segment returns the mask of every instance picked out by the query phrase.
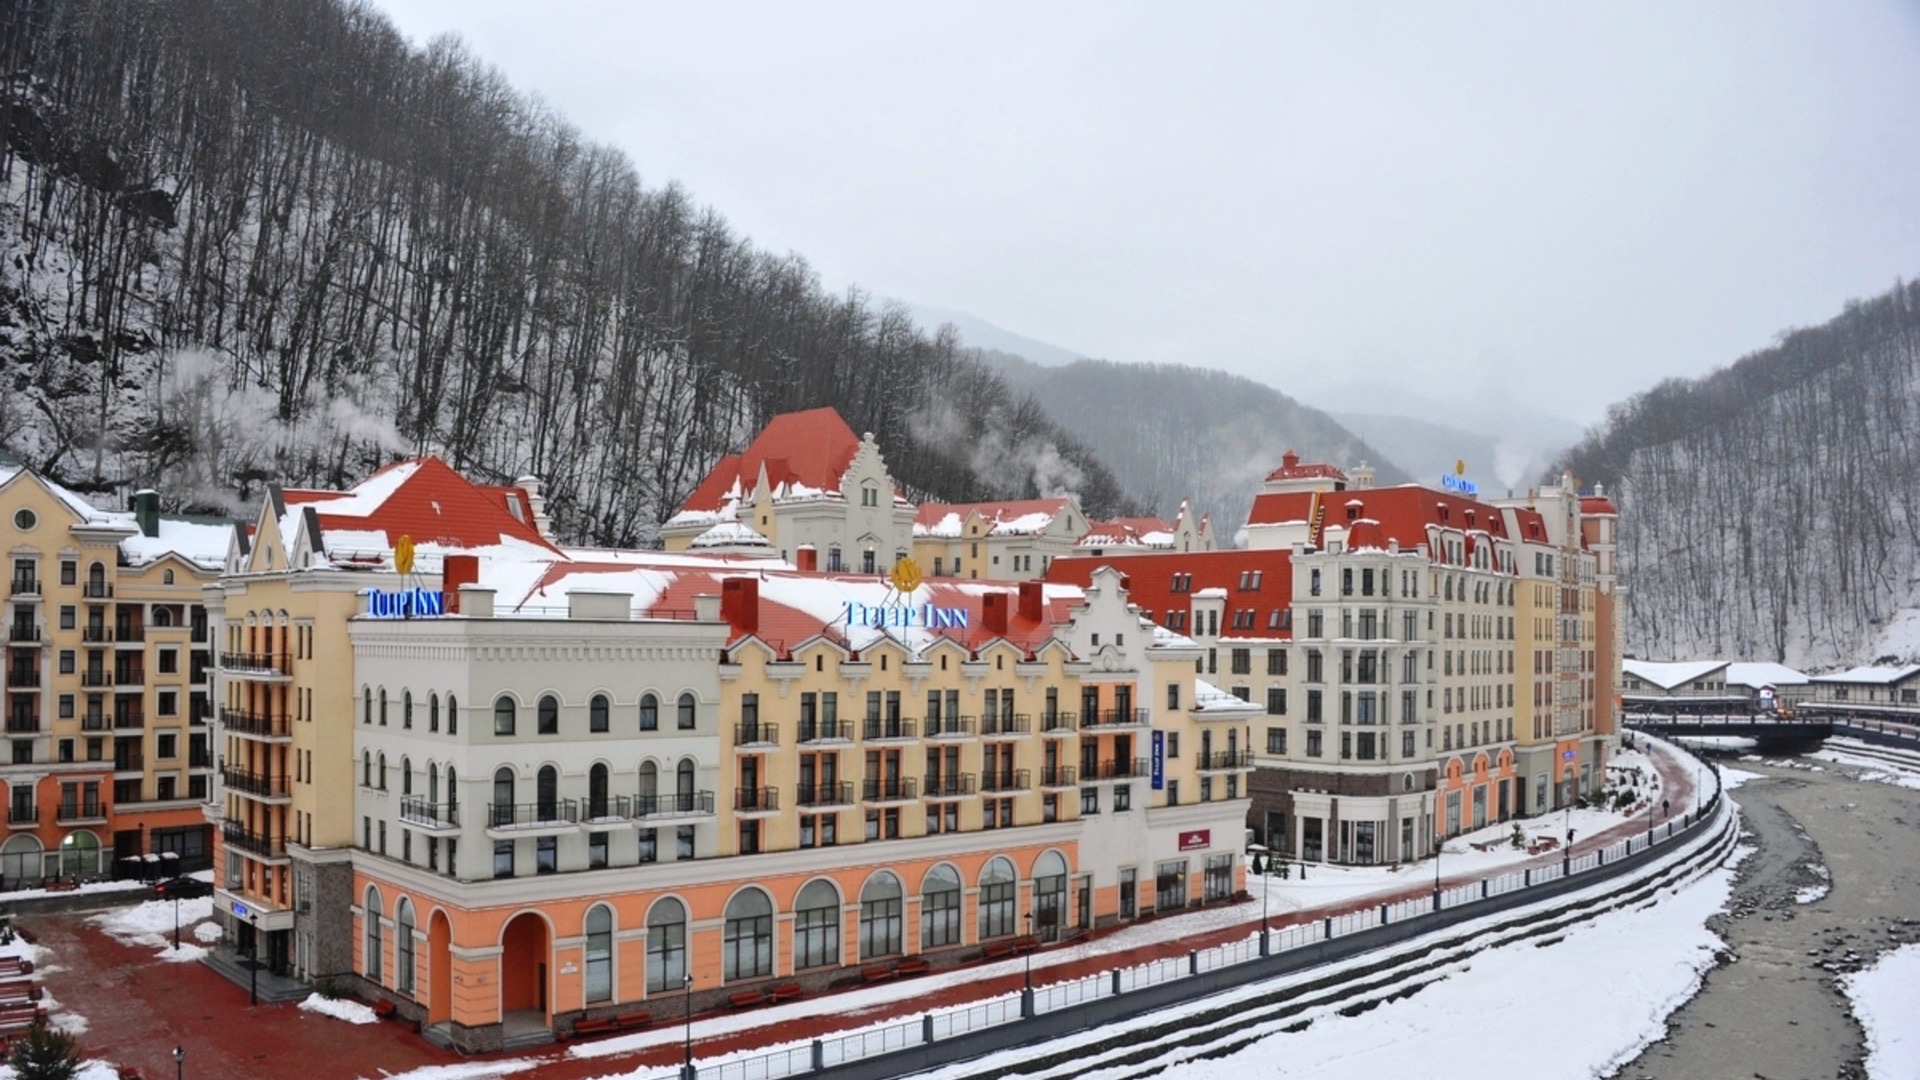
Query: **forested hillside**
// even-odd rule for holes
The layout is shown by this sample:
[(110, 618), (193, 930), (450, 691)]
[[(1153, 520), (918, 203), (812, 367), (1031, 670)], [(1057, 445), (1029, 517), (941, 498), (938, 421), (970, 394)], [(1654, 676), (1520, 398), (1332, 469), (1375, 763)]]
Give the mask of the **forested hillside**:
[(1869, 301), (1854, 303), (1828, 324), (1783, 335), (1778, 344), (1698, 381), (1670, 380), (1612, 409), (1607, 422), (1571, 453), (1568, 465), (1582, 482), (1609, 482), (1621, 508), (1621, 561), (1628, 592), (1627, 646), (1642, 657), (1737, 657), (1816, 665), (1872, 659), (1895, 647), (1882, 641), (1900, 611), (1920, 606), (1920, 283), (1907, 283)]
[(229, 506), (270, 477), (298, 484), (340, 484), (397, 455), (433, 451), (484, 480), (534, 473), (547, 480), (557, 527), (578, 542), (641, 544), (713, 462), (779, 411), (829, 404), (881, 441), (895, 474), (915, 492), (958, 501), (1075, 489), (1095, 515), (1130, 509), (1112, 478), (1087, 450), (945, 336), (922, 334), (903, 310), (825, 293), (803, 259), (760, 251), (675, 185), (644, 185), (635, 164), (518, 93), (453, 41), (416, 51), (371, 7), (340, 0), (17, 0), (0, 7), (0, 257), (0, 437), (7, 452), (81, 490), (151, 482), (178, 504)]
[(1169, 507), (1188, 497), (1198, 511), (1211, 513), (1223, 539), (1230, 539), (1245, 519), (1262, 478), (1279, 466), (1282, 453), (1294, 448), (1309, 460), (1330, 462), (1346, 467), (1367, 463), (1375, 467), (1379, 484), (1403, 483), (1410, 479), (1403, 471), (1325, 413), (1302, 404), (1272, 388), (1237, 375), (1177, 365), (1082, 360), (1061, 366), (1041, 366), (1007, 354), (985, 353), (1017, 389), (1030, 393), (1109, 466), (1121, 487), (1154, 507)]

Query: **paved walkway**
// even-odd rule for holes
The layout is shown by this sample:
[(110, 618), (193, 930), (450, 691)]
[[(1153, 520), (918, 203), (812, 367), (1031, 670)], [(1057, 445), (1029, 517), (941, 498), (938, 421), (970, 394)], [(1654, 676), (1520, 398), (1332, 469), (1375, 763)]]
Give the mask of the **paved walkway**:
[[(186, 1074), (198, 1080), (247, 1080), (286, 1075), (325, 1080), (372, 1077), (461, 1060), (395, 1023), (352, 1026), (287, 1005), (248, 1007), (247, 992), (200, 963), (154, 963), (151, 949), (124, 947), (74, 915), (24, 917), (18, 921), (54, 952), (43, 980), (52, 996), (90, 1021), (80, 1040), (84, 1054), (139, 1068), (152, 1080), (173, 1076), (173, 1046), (188, 1049)], [(696, 1060), (844, 1030), (851, 1018), (867, 1024), (900, 1019), (1020, 990), (1025, 977), (1017, 964), (983, 965), (979, 978), (859, 1010), (834, 1010), (832, 993), (813, 997), (805, 1017), (774, 1020), (739, 1031), (694, 1040)], [(676, 1066), (683, 1048), (675, 1041), (640, 1052), (597, 1060), (572, 1060), (553, 1047), (474, 1059), (541, 1057), (539, 1067), (516, 1075), (571, 1080), (622, 1074), (647, 1066)], [(1259, 928), (1259, 907), (1248, 903), (1246, 921), (1172, 940), (1124, 946), (1124, 963), (1137, 964), (1241, 940)], [(1352, 898), (1341, 903), (1271, 915), (1274, 929), (1431, 895), (1430, 879), (1417, 885)], [(1672, 813), (1655, 821), (1678, 817), (1693, 806), (1697, 772), (1692, 760), (1658, 749), (1653, 754)], [(1098, 974), (1116, 965), (1113, 952), (1053, 961), (1044, 950), (1033, 957), (1036, 982), (1055, 982)], [(1646, 833), (1645, 819), (1634, 819), (1577, 842), (1576, 853)], [(1501, 866), (1498, 875), (1561, 862), (1562, 852)], [(1444, 877), (1443, 888), (1469, 884), (1491, 874), (1475, 873)]]

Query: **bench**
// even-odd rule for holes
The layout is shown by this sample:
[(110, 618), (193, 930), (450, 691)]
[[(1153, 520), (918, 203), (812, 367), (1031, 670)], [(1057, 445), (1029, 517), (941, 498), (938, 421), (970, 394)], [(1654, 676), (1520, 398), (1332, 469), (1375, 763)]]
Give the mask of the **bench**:
[(1015, 944), (1010, 940), (1000, 940), (987, 943), (983, 948), (983, 960), (997, 960), (1013, 955), (1015, 950)]
[(617, 1031), (619, 1026), (615, 1017), (582, 1018), (573, 1024), (570, 1035), (574, 1037)]
[(729, 1003), (732, 1008), (745, 1008), (760, 1005), (767, 999), (765, 994), (756, 988), (734, 992), (729, 997)]
[(9, 977), (26, 974), (31, 974), (34, 970), (33, 962), (17, 956), (0, 957), (0, 977)]
[(60, 892), (77, 891), (80, 884), (76, 879), (54, 879), (45, 882), (43, 888), (49, 892)]
[(797, 983), (789, 982), (775, 985), (768, 990), (767, 995), (768, 1001), (776, 1003), (796, 999), (803, 996), (803, 988)]
[(1013, 952), (1018, 955), (1022, 955), (1037, 951), (1040, 943), (1036, 937), (1026, 936), (1014, 940), (1011, 946)]
[(390, 1019), (395, 1015), (397, 1008), (393, 1001), (385, 999), (373, 1002), (371, 1008), (377, 1019)]
[(924, 958), (914, 957), (899, 961), (894, 968), (896, 974), (903, 977), (924, 974), (931, 970), (931, 963)]
[(895, 967), (888, 965), (873, 967), (862, 968), (861, 977), (866, 984), (873, 984), (892, 979), (896, 973)]

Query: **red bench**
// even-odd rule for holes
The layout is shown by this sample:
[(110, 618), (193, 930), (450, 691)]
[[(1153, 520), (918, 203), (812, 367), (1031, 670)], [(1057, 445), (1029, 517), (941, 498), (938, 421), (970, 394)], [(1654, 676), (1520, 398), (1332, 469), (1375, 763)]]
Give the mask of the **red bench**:
[(388, 1019), (393, 1017), (398, 1009), (392, 1000), (382, 999), (371, 1004), (372, 1010), (377, 1019)]
[(577, 1037), (615, 1032), (623, 1030), (647, 1027), (652, 1023), (651, 1013), (646, 1010), (637, 1010), (616, 1015), (583, 1018), (574, 1022), (568, 1037)]
[(78, 890), (80, 883), (74, 879), (54, 879), (45, 882), (43, 888), (49, 892), (65, 892)]
[(861, 973), (863, 981), (868, 984), (873, 984), (892, 979), (896, 973), (895, 967), (888, 965), (864, 968)]
[(729, 998), (729, 1003), (732, 1007), (739, 1008), (751, 1007), (761, 1004), (767, 999), (765, 994), (757, 989), (749, 989), (732, 993)]
[(899, 961), (894, 968), (896, 974), (903, 977), (923, 974), (931, 970), (931, 963), (924, 958), (914, 957)]
[(1010, 940), (999, 940), (986, 943), (983, 949), (983, 960), (996, 960), (1013, 955), (1015, 950), (1014, 942)]
[(790, 982), (773, 985), (767, 992), (767, 1000), (775, 1003), (800, 998), (803, 994), (803, 988), (797, 983)]

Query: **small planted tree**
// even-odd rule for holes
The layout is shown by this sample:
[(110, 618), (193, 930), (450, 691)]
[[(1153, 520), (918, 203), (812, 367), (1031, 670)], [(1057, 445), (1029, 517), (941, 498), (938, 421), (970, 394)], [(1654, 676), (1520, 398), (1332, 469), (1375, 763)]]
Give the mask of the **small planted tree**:
[(77, 1074), (81, 1065), (74, 1037), (66, 1033), (52, 1028), (42, 1020), (36, 1020), (22, 1037), (14, 1045), (8, 1060), (18, 1080), (72, 1080)]

